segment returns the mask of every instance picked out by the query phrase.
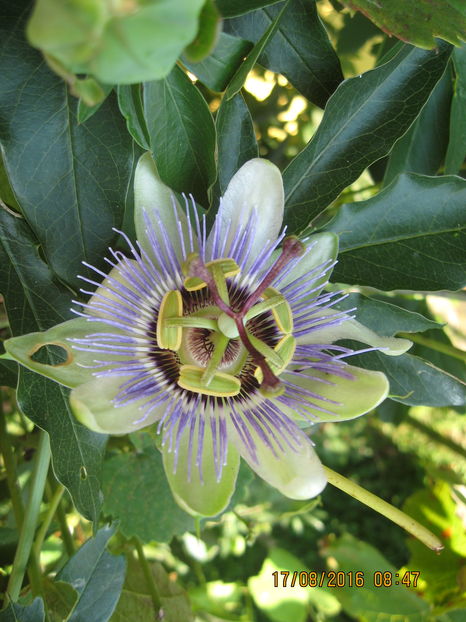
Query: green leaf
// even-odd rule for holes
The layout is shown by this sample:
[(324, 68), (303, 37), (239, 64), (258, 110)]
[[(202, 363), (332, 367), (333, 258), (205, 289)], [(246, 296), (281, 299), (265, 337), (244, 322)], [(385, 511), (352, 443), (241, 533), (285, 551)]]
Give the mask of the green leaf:
[[(331, 591), (337, 597), (346, 613), (355, 618), (371, 622), (378, 622), (381, 618), (388, 619), (394, 619), (398, 616), (407, 622), (425, 622), (430, 609), (428, 604), (402, 584), (395, 585), (397, 579), (395, 575), (397, 571), (381, 553), (368, 544), (358, 540), (347, 534), (330, 545), (326, 551), (327, 555), (335, 560), (337, 564), (337, 570), (343, 573), (354, 573), (355, 569), (362, 573), (365, 582), (364, 586), (358, 587), (350, 586), (349, 582), (343, 587), (337, 587)], [(390, 571), (393, 583), (390, 587), (374, 587), (374, 573)]]
[(277, 3), (280, 0), (217, 0), (217, 5), (221, 14), (225, 17), (231, 17), (243, 14), (268, 5)]
[(144, 111), (142, 102), (141, 85), (137, 84), (134, 85), (120, 85), (117, 87), (118, 101), (120, 111), (126, 120), (127, 128), (129, 132), (137, 143), (145, 150), (150, 150), (150, 140), (144, 116)]
[[(159, 619), (160, 611), (155, 610), (147, 584), (147, 579), (142, 571), (141, 566), (134, 558), (129, 557), (127, 577), (116, 609), (109, 622), (123, 622), (134, 621), (142, 622)], [(193, 617), (188, 597), (185, 591), (175, 581), (171, 580), (160, 563), (150, 563), (150, 570), (153, 580), (157, 587), (163, 613), (163, 622), (192, 622)]]
[(113, 97), (109, 97), (95, 114), (85, 123), (78, 125), (76, 117), (77, 100), (69, 95), (65, 84), (50, 71), (38, 52), (32, 49), (24, 39), (25, 2), (3, 3), (3, 13), (0, 25), (0, 69), (2, 77), (0, 88), (0, 106), (2, 113), (0, 124), (0, 139), (6, 171), (24, 215), (39, 241), (51, 267), (62, 280), (77, 287), (76, 273), (82, 272), (81, 260), (85, 259), (91, 263), (100, 263), (105, 250), (114, 237), (111, 226), (120, 226), (123, 218), (124, 204), (133, 166), (133, 146)]
[(435, 175), (443, 161), (448, 143), (450, 106), (452, 94), (450, 71), (447, 70), (434, 88), (426, 104), (418, 117), (403, 137), (396, 142), (390, 154), (383, 182), (386, 186), (399, 174), (403, 172), (411, 172), (429, 175)]
[(460, 406), (466, 403), (466, 384), (459, 379), (417, 356), (406, 353), (400, 356), (389, 357), (377, 352), (369, 352), (362, 355), (352, 356), (350, 360), (351, 364), (368, 369), (385, 372), (390, 384), (389, 397), (395, 401), (410, 405), (443, 406)]
[(87, 622), (91, 620), (99, 620), (99, 622), (107, 622), (110, 618), (119, 599), (125, 577), (126, 562), (124, 556), (115, 556), (109, 553), (106, 549), (108, 541), (115, 531), (113, 527), (106, 526), (100, 529), (95, 536), (86, 542), (65, 565), (57, 575), (57, 580), (72, 584), (78, 595), (77, 600), (67, 618), (67, 622)]
[[(291, 0), (279, 24), (277, 32), (270, 39), (258, 59), (258, 63), (277, 73), (283, 74), (306, 98), (322, 108), (343, 78), (338, 58), (330, 43), (327, 33), (318, 16), (315, 2), (311, 0)], [(275, 20), (282, 8), (283, 2), (272, 6), (260, 9), (250, 14), (225, 22), (227, 32), (257, 43), (262, 32)]]
[(206, 0), (199, 16), (199, 28), (196, 36), (192, 42), (184, 49), (184, 56), (193, 62), (198, 62), (204, 59), (212, 50), (215, 46), (221, 26), (221, 21), (219, 13), (213, 0)]
[(151, 147), (160, 177), (171, 189), (187, 194), (192, 193), (197, 201), (208, 206), (207, 191), (216, 179), (215, 154), (215, 126), (210, 112), (205, 100), (197, 88), (179, 67), (175, 67), (166, 79), (145, 84), (144, 89), (144, 108)]
[(78, 124), (84, 123), (86, 121), (97, 111), (113, 89), (113, 85), (100, 85), (102, 89), (103, 93), (103, 98), (99, 101), (93, 105), (90, 105), (84, 101), (82, 97), (80, 99), (78, 104), (77, 113), (77, 120)]
[(380, 335), (384, 336), (391, 337), (400, 332), (414, 333), (442, 327), (442, 325), (425, 317), (419, 313), (409, 311), (393, 304), (369, 298), (357, 293), (352, 293), (334, 307), (336, 308), (346, 310), (357, 308), (352, 314), (362, 324), (375, 331)]
[(183, 533), (193, 528), (193, 519), (178, 507), (174, 500), (166, 479), (160, 452), (152, 445), (145, 447), (142, 452), (115, 455), (104, 462), (103, 477), (103, 487), (105, 496), (104, 513), (119, 521), (119, 527), (124, 536), (128, 538), (136, 536), (143, 542), (157, 541), (162, 542), (169, 542), (173, 536)]
[(456, 76), (453, 97), (451, 105), (450, 128), (450, 134), (445, 163), (445, 172), (449, 174), (457, 174), (461, 170), (466, 154), (466, 116), (464, 112), (466, 108), (466, 44), (463, 44), (462, 48), (454, 50), (453, 57), (453, 64)]
[(27, 33), (30, 43), (52, 57), (71, 72), (92, 74), (105, 84), (126, 84), (162, 78), (168, 74), (182, 51), (194, 38), (198, 29), (198, 17), (205, 0), (136, 1), (129, 3), (114, 3), (109, 5), (105, 0), (90, 2), (63, 2), (59, 0), (38, 0), (28, 24)]
[(245, 162), (258, 156), (258, 147), (255, 135), (253, 123), (249, 110), (241, 94), (240, 92), (230, 100), (223, 98), (216, 117), (217, 142), (217, 154), (218, 177), (213, 191), (216, 198), (224, 195), (229, 182), (233, 176)]
[(7, 386), (12, 388), (16, 388), (17, 384), (18, 376), (18, 366), (16, 362), (7, 360), (0, 360), (0, 386)]
[(45, 618), (44, 604), (41, 598), (35, 598), (31, 605), (25, 606), (15, 603), (10, 602), (4, 610), (0, 611), (0, 622), (44, 622)]
[(78, 595), (75, 589), (68, 583), (61, 581), (52, 581), (45, 576), (43, 579), (43, 584), (44, 594), (47, 604), (48, 611), (51, 622), (61, 622), (66, 619), (77, 599)]
[(290, 163), (283, 175), (286, 195), (285, 218), (289, 233), (301, 232), (314, 217), (336, 198), (343, 189), (357, 179), (366, 167), (388, 153), (397, 139), (402, 136), (417, 116), (443, 72), (451, 51), (451, 46), (440, 42), (438, 51), (428, 52), (405, 45), (388, 63), (343, 82), (329, 100), (324, 115), (317, 131), (303, 151)]
[(252, 47), (250, 42), (230, 35), (222, 31), (219, 36), (217, 43), (210, 55), (202, 61), (197, 63), (191, 62), (184, 57), (182, 58), (183, 64), (205, 84), (209, 89), (219, 92), (224, 90)]
[(456, 45), (461, 45), (461, 40), (465, 40), (466, 34), (466, 15), (464, 11), (464, 7), (460, 8), (456, 0), (451, 0), (436, 2), (429, 0), (417, 0), (415, 9), (405, 0), (391, 0), (387, 3), (371, 0), (342, 0), (343, 4), (353, 9), (359, 10), (385, 32), (398, 38), (422, 48), (431, 49), (435, 47), (437, 42), (434, 37), (439, 37)]
[[(48, 432), (50, 436), (54, 472), (59, 481), (68, 489), (78, 510), (87, 518), (96, 521), (99, 514), (101, 499), (99, 475), (106, 437), (92, 432), (78, 423), (70, 411), (68, 400), (68, 390), (21, 367), (18, 385), (18, 402), (21, 409), (34, 423)], [(43, 330), (69, 317), (70, 292), (56, 281), (51, 271), (39, 255), (37, 242), (24, 220), (13, 217), (0, 209), (0, 290), (3, 295), (13, 335), (20, 335), (32, 331)]]
[(340, 256), (332, 276), (335, 281), (363, 284), (386, 290), (403, 289), (432, 291), (444, 289), (456, 290), (465, 284), (464, 264), (466, 260), (465, 223), (466, 181), (454, 176), (430, 177), (403, 173), (389, 187), (367, 201), (343, 205), (327, 229), (340, 234)]
[(275, 18), (254, 46), (242, 64), (236, 72), (228, 86), (225, 95), (228, 99), (232, 98), (242, 88), (247, 76), (257, 62), (259, 57), (268, 43), (276, 33), (282, 18), (291, 0), (286, 0)]

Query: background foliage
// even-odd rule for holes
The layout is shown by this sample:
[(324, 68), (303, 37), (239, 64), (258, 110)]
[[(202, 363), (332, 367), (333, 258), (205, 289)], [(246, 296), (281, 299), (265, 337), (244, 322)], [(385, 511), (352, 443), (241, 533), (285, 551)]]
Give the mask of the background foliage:
[[(173, 502), (154, 441), (144, 433), (109, 439), (85, 429), (70, 415), (66, 389), (0, 358), (1, 411), (0, 548), (2, 589), (8, 593), (0, 622), (195, 620), (260, 622), (395, 619), (459, 622), (466, 616), (465, 507), (466, 444), (464, 364), (465, 266), (466, 44), (466, 10), (461, 0), (374, 3), (301, 0), (197, 0), (111, 2), (0, 1), (0, 246), (1, 338), (46, 329), (70, 317), (70, 301), (78, 296), (83, 260), (103, 268), (106, 248), (117, 241), (112, 226), (134, 235), (132, 212), (132, 175), (141, 152), (151, 149), (162, 179), (176, 191), (190, 193), (212, 215), (233, 173), (247, 160), (261, 154), (282, 168), (286, 192), (286, 223), (290, 234), (327, 230), (339, 233), (341, 254), (333, 276), (335, 286), (352, 292), (345, 304), (358, 307), (358, 320), (384, 335), (405, 335), (415, 346), (399, 358), (372, 353), (360, 356), (357, 365), (385, 371), (390, 381), (390, 398), (369, 416), (344, 424), (323, 423), (313, 437), (323, 462), (406, 511), (442, 538), (445, 550), (439, 557), (371, 511), (328, 486), (319, 499), (306, 503), (287, 500), (243, 467), (229, 512), (197, 525)], [(273, 587), (273, 571), (364, 573), (365, 587)], [(392, 571), (392, 586), (374, 587), (376, 571)], [(420, 571), (418, 586), (394, 583), (408, 571)], [(50, 437), (52, 463), (43, 465)], [(39, 352), (56, 363), (60, 352)]]

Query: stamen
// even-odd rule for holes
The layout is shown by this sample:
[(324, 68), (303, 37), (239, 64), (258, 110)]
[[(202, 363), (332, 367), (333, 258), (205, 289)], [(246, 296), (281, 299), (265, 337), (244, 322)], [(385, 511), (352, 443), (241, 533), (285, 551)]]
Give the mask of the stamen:
[(157, 323), (156, 334), (157, 344), (160, 349), (168, 349), (176, 351), (180, 348), (182, 340), (182, 328), (178, 326), (171, 326), (167, 324), (167, 319), (183, 317), (183, 304), (181, 294), (178, 290), (171, 290), (164, 295), (160, 307)]
[(232, 375), (221, 372), (214, 372), (207, 388), (203, 381), (203, 377), (206, 370), (192, 365), (181, 365), (179, 373), (178, 385), (182, 388), (199, 394), (210, 395), (218, 397), (229, 397), (237, 395), (241, 390), (241, 383), (239, 379)]

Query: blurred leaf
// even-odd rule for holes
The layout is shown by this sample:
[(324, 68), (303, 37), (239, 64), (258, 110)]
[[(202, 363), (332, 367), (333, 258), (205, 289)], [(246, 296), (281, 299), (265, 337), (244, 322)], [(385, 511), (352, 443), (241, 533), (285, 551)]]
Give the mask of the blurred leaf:
[(371, 71), (343, 82), (329, 100), (322, 120), (312, 139), (284, 171), (286, 202), (284, 223), (288, 226), (288, 233), (300, 232), (347, 186), (357, 179), (366, 167), (388, 153), (397, 139), (404, 134), (419, 113), (433, 88), (443, 73), (452, 47), (441, 42), (437, 51), (429, 52), (406, 46), (387, 63)]
[(43, 583), (44, 594), (46, 599), (50, 622), (61, 622), (66, 619), (71, 610), (74, 606), (78, 596), (77, 591), (68, 583), (61, 581), (52, 581), (44, 576)]
[(434, 328), (441, 328), (442, 325), (421, 315), (420, 313), (412, 312), (390, 303), (366, 297), (360, 294), (352, 293), (334, 307), (344, 310), (356, 308), (356, 311), (352, 313), (359, 322), (375, 331), (382, 336), (387, 336), (391, 337), (400, 332), (411, 332), (413, 333), (425, 331)]
[(268, 5), (277, 3), (280, 0), (216, 0), (216, 2), (221, 14), (225, 17), (231, 17), (243, 14)]
[(59, 62), (71, 72), (91, 74), (104, 83), (113, 84), (126, 84), (162, 78), (168, 74), (182, 51), (194, 38), (198, 29), (198, 17), (205, 0), (172, 0), (168, 2), (137, 0), (130, 2), (109, 3), (105, 0), (95, 0), (91, 2), (63, 2), (59, 0), (37, 0), (27, 27), (27, 33), (30, 43)]
[(189, 597), (195, 612), (200, 612), (207, 613), (223, 620), (237, 620), (243, 604), (243, 587), (238, 583), (218, 581), (211, 581), (203, 584), (191, 587), (189, 591)]
[[(331, 557), (338, 563), (337, 569), (345, 573), (352, 573), (356, 569), (364, 574), (365, 586), (356, 588), (348, 586), (333, 588), (332, 593), (340, 602), (345, 612), (355, 618), (369, 622), (378, 622), (381, 618), (394, 619), (398, 616), (407, 622), (425, 622), (430, 609), (428, 604), (403, 585), (396, 585), (395, 569), (380, 552), (371, 546), (346, 534), (330, 545), (326, 552)], [(393, 585), (389, 587), (374, 587), (374, 572), (384, 572), (386, 571), (393, 573)]]
[(123, 217), (124, 203), (133, 165), (133, 146), (113, 97), (109, 97), (97, 112), (85, 123), (78, 125), (76, 118), (77, 101), (69, 96), (65, 84), (49, 70), (38, 52), (28, 45), (23, 36), (25, 12), (23, 1), (13, 3), (3, 2), (3, 14), (0, 23), (0, 40), (3, 44), (0, 50), (0, 106), (2, 113), (0, 124), (0, 138), (6, 170), (23, 214), (40, 242), (51, 267), (60, 278), (74, 286), (78, 285), (77, 273), (82, 272), (81, 260), (85, 259), (91, 263), (99, 263), (114, 235), (111, 226), (120, 226)]
[(17, 384), (18, 376), (18, 364), (14, 361), (4, 360), (0, 360), (0, 386), (7, 386), (12, 388), (16, 388)]
[(176, 504), (167, 482), (160, 452), (153, 446), (147, 446), (142, 453), (123, 453), (112, 457), (104, 463), (103, 476), (103, 485), (105, 497), (104, 512), (119, 521), (119, 527), (124, 536), (128, 538), (135, 536), (144, 542), (156, 541), (169, 542), (174, 535), (183, 533), (193, 527), (193, 519)]
[(89, 620), (97, 620), (101, 622), (107, 622), (111, 617), (120, 596), (125, 577), (126, 562), (124, 556), (115, 556), (109, 553), (106, 549), (108, 541), (115, 531), (113, 527), (106, 526), (100, 529), (95, 536), (87, 541), (70, 559), (57, 575), (57, 580), (69, 583), (76, 591), (78, 595), (77, 600), (70, 614), (67, 618), (67, 622), (89, 622)]
[(191, 194), (204, 206), (208, 205), (207, 192), (216, 179), (215, 152), (215, 126), (210, 112), (205, 100), (197, 88), (179, 67), (175, 67), (169, 75), (163, 80), (148, 83), (144, 85), (143, 103), (151, 147), (160, 177), (171, 189), (187, 195)]
[(121, 85), (117, 86), (118, 102), (121, 114), (126, 118), (127, 129), (137, 143), (145, 150), (150, 150), (150, 140), (144, 116), (144, 111), (142, 102), (141, 85), (137, 84), (134, 85)]
[(411, 405), (442, 406), (460, 406), (466, 403), (466, 384), (454, 376), (445, 372), (424, 359), (407, 353), (400, 356), (388, 356), (378, 352), (369, 352), (364, 354), (351, 357), (351, 364), (368, 369), (384, 371), (390, 383), (390, 398), (401, 403)]
[(418, 117), (403, 137), (396, 142), (390, 154), (384, 178), (384, 185), (388, 185), (399, 173), (411, 172), (429, 175), (435, 175), (443, 161), (448, 143), (450, 107), (452, 94), (450, 70), (447, 70), (434, 88), (426, 104)]
[(163, 612), (163, 617), (160, 616), (160, 612), (155, 610), (147, 585), (147, 581), (138, 562), (132, 556), (128, 561), (128, 573), (119, 602), (110, 622), (126, 622), (135, 620), (142, 622), (161, 619), (165, 622), (192, 622), (193, 618), (188, 598), (185, 591), (176, 583), (172, 581), (159, 563), (150, 563), (150, 570), (159, 594)]
[(31, 605), (27, 606), (23, 606), (16, 603), (8, 603), (7, 607), (0, 612), (0, 622), (44, 622), (45, 618), (44, 605), (41, 598), (35, 598)]
[(250, 42), (230, 35), (222, 31), (219, 36), (217, 43), (210, 55), (202, 61), (197, 63), (193, 63), (183, 57), (182, 60), (184, 65), (204, 84), (211, 90), (220, 92), (224, 90), (252, 47)]
[(446, 155), (445, 166), (445, 172), (448, 174), (456, 174), (460, 171), (466, 156), (466, 116), (465, 112), (466, 106), (466, 43), (459, 49), (455, 49), (453, 55), (453, 64), (456, 76), (454, 84), (454, 92), (451, 106), (450, 127), (450, 136)]
[(416, 11), (412, 11), (412, 6), (404, 0), (392, 0), (388, 3), (382, 3), (372, 0), (341, 0), (342, 3), (353, 9), (359, 10), (384, 31), (390, 35), (394, 35), (400, 39), (422, 48), (430, 49), (435, 47), (437, 42), (433, 37), (439, 37), (456, 45), (461, 45), (461, 40), (465, 40), (466, 32), (466, 13), (451, 0), (436, 2), (429, 0), (416, 0)]
[(226, 91), (225, 96), (229, 99), (233, 97), (242, 87), (249, 73), (253, 68), (264, 49), (274, 36), (278, 29), (282, 18), (291, 0), (286, 0), (281, 7), (279, 11), (250, 52), (242, 64), (238, 69), (229, 84)]
[(101, 106), (112, 90), (114, 85), (101, 85), (103, 92), (103, 98), (97, 103), (93, 105), (89, 105), (81, 98), (78, 103), (77, 114), (77, 121), (79, 125), (87, 121)]
[[(77, 422), (69, 409), (67, 389), (21, 367), (19, 377), (17, 399), (21, 409), (34, 423), (48, 432), (50, 436), (54, 472), (58, 480), (68, 489), (79, 512), (92, 521), (98, 518), (101, 501), (99, 475), (106, 437), (92, 432)], [(0, 210), (0, 290), (3, 294), (13, 336), (34, 331), (44, 330), (70, 317), (70, 292), (54, 279), (52, 272), (39, 255), (37, 242), (24, 220), (13, 217), (4, 210)]]
[(224, 97), (217, 113), (216, 119), (217, 141), (217, 157), (218, 175), (214, 190), (215, 200), (224, 195), (229, 182), (237, 170), (247, 161), (258, 156), (258, 147), (255, 135), (253, 123), (249, 110), (241, 94), (240, 92), (230, 100)]
[(446, 483), (439, 481), (428, 489), (417, 491), (404, 503), (403, 510), (435, 533), (442, 541), (445, 547), (441, 554), (437, 555), (425, 547), (415, 539), (408, 540), (407, 544), (411, 554), (409, 561), (406, 565), (408, 569), (419, 571), (422, 582), (422, 590), (428, 600), (436, 604), (447, 604), (454, 609), (456, 599), (457, 606), (464, 603), (461, 598), (464, 592), (461, 576), (466, 570), (466, 559), (464, 553), (466, 549), (466, 536), (461, 518), (459, 514), (459, 509), (452, 496), (452, 491)]
[[(277, 31), (269, 41), (256, 62), (277, 73), (283, 74), (298, 91), (315, 104), (323, 108), (329, 97), (343, 79), (339, 60), (330, 43), (327, 33), (318, 16), (314, 0), (291, 0), (279, 24)], [(225, 27), (227, 31), (244, 39), (257, 43), (261, 34), (277, 17), (284, 3), (280, 3), (266, 8), (260, 9), (250, 14), (227, 21)]]
[(466, 181), (454, 176), (430, 177), (403, 173), (391, 185), (372, 198), (361, 202), (343, 205), (327, 229), (340, 235), (340, 250), (339, 261), (332, 275), (333, 280), (347, 283), (368, 285), (385, 290), (403, 289), (432, 291), (444, 289), (457, 290), (465, 284), (465, 272), (466, 250), (465, 237), (466, 221), (464, 208), (466, 200)]
[(221, 26), (221, 21), (219, 13), (213, 0), (205, 0), (204, 4), (199, 17), (199, 28), (196, 36), (192, 42), (184, 49), (184, 56), (193, 62), (199, 62), (209, 55), (212, 50), (215, 46)]

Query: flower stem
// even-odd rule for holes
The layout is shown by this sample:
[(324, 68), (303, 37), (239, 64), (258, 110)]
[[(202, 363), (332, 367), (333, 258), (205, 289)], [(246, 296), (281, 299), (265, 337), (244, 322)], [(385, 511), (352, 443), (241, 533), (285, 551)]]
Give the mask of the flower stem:
[(444, 548), (439, 539), (431, 532), (415, 520), (403, 512), (387, 502), (331, 469), (323, 466), (329, 483), (366, 505), (370, 507), (404, 529), (419, 540), (429, 548), (438, 553)]
[(443, 343), (433, 339), (428, 338), (418, 334), (406, 333), (398, 333), (397, 336), (408, 339), (414, 342), (429, 348), (465, 362), (466, 362), (466, 352), (463, 351), (451, 345)]
[(48, 506), (47, 512), (41, 525), (37, 533), (32, 549), (37, 557), (39, 558), (42, 546), (46, 535), (64, 492), (65, 488), (60, 484), (54, 492)]
[(18, 529), (20, 529), (24, 518), (24, 509), (19, 486), (18, 481), (15, 458), (10, 441), (10, 436), (7, 431), (5, 415), (3, 409), (3, 395), (0, 390), (0, 450), (2, 454), (6, 473), (6, 477), (16, 523)]
[(139, 561), (142, 569), (155, 611), (157, 613), (159, 612), (162, 606), (160, 595), (148, 562), (145, 556), (142, 545), (138, 539), (134, 538), (133, 540), (138, 556)]
[(11, 601), (16, 601), (19, 596), (28, 561), (31, 554), (33, 539), (38, 518), (50, 461), (50, 443), (48, 434), (41, 430), (39, 439), (39, 443), (30, 484), (30, 494), (27, 505), (21, 530), (18, 544), (8, 585), (7, 592)]

